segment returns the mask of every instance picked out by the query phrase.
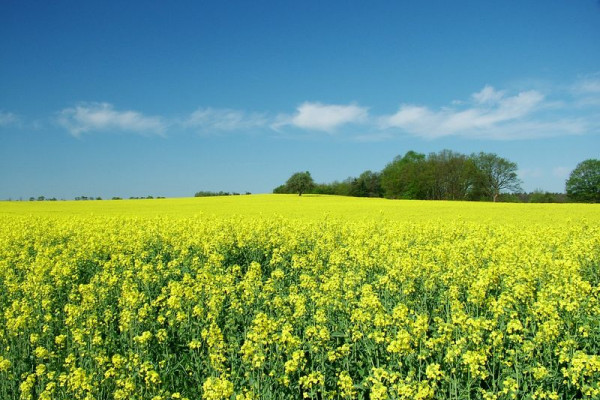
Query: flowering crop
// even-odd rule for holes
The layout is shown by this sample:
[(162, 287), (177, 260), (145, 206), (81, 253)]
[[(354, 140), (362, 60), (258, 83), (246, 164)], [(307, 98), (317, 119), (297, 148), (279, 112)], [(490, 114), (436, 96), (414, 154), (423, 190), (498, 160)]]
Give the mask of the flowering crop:
[[(600, 397), (600, 210), (590, 205), (516, 205), (340, 199), (330, 197), (250, 196), (231, 199), (220, 209), (212, 199), (197, 203), (181, 200), (188, 208), (179, 214), (163, 215), (165, 205), (177, 206), (177, 200), (144, 200), (144, 213), (125, 212), (128, 202), (116, 211), (90, 210), (77, 203), (77, 212), (42, 210), (47, 206), (0, 204), (0, 399), (388, 399), (550, 399)], [(92, 202), (93, 207), (111, 202)]]

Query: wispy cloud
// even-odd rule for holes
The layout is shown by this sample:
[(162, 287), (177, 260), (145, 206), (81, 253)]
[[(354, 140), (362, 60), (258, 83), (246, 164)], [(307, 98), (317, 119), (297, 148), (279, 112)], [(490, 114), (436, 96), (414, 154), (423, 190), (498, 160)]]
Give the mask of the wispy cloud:
[(155, 116), (147, 116), (139, 112), (127, 110), (123, 111), (115, 110), (113, 105), (106, 103), (83, 103), (74, 107), (64, 109), (59, 113), (58, 122), (69, 131), (72, 135), (76, 137), (89, 132), (103, 132), (107, 131), (130, 132), (147, 135), (163, 135), (166, 130), (167, 126), (163, 118)]
[(570, 87), (571, 92), (575, 99), (575, 105), (582, 108), (590, 107), (600, 107), (600, 74), (593, 74), (583, 77)]
[(297, 109), (295, 114), (291, 115), (280, 115), (272, 125), (273, 128), (278, 129), (283, 126), (290, 125), (301, 129), (322, 131), (331, 133), (341, 126), (353, 123), (362, 123), (368, 120), (368, 109), (354, 104), (345, 105), (329, 104), (325, 104), (318, 102), (303, 102)]
[[(447, 136), (461, 136), (494, 139), (514, 139), (522, 135), (535, 135), (536, 133), (520, 130), (525, 127), (530, 129), (535, 128), (535, 132), (548, 126), (540, 121), (531, 121), (526, 118), (545, 106), (543, 94), (534, 90), (521, 92), (513, 96), (507, 96), (504, 91), (498, 91), (490, 86), (485, 86), (482, 90), (471, 95), (471, 100), (467, 102), (453, 102), (452, 106), (434, 110), (428, 107), (409, 104), (403, 104), (395, 114), (380, 117), (380, 126), (384, 129), (397, 128), (414, 135), (430, 139)], [(579, 133), (580, 129), (575, 123), (572, 127), (563, 120), (563, 127), (569, 127), (571, 133)]]
[(499, 91), (495, 90), (492, 86), (486, 85), (481, 91), (473, 94), (471, 96), (475, 101), (476, 103), (481, 104), (491, 104), (496, 103), (501, 101), (505, 95), (505, 91)]
[(198, 129), (205, 133), (224, 131), (233, 131), (246, 130), (264, 127), (271, 123), (265, 114), (255, 113), (249, 113), (244, 111), (231, 109), (217, 109), (208, 107), (206, 108), (199, 108), (195, 111), (183, 122), (183, 127)]
[[(225, 108), (201, 107), (183, 117), (149, 116), (137, 111), (119, 110), (109, 103), (82, 103), (74, 107), (64, 109), (58, 113), (58, 122), (75, 137), (89, 132), (118, 131), (161, 135), (191, 130), (206, 134), (236, 134), (248, 132), (268, 134), (271, 130), (290, 137), (302, 137), (302, 132), (322, 132), (331, 133), (346, 132), (345, 138), (358, 141), (386, 141), (402, 135), (410, 135), (430, 140), (446, 137), (458, 137), (491, 140), (537, 139), (551, 137), (600, 133), (600, 74), (591, 74), (567, 85), (546, 85), (536, 90), (499, 90), (489, 84), (464, 99), (458, 99), (438, 108), (406, 102), (393, 114), (375, 114), (368, 108), (355, 103), (341, 104), (330, 104), (306, 101), (290, 112), (250, 112), (245, 110)], [(14, 114), (0, 111), (0, 126), (21, 122)]]
[(596, 94), (600, 94), (600, 74), (593, 74), (581, 79), (572, 86), (573, 90), (576, 94), (589, 94), (591, 93)]
[(18, 123), (19, 119), (16, 115), (10, 112), (0, 111), (0, 127), (2, 127), (12, 125)]

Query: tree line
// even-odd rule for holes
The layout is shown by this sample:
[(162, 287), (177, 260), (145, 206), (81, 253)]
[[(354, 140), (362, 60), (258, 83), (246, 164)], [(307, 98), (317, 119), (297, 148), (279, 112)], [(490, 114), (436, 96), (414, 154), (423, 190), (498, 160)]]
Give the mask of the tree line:
[[(77, 196), (72, 200), (79, 201), (92, 201), (96, 200), (99, 201), (104, 199), (99, 196), (93, 197), (95, 196), (87, 196)], [(59, 201), (56, 197), (47, 197), (42, 195), (37, 197), (29, 197), (29, 201)], [(161, 196), (155, 196), (149, 195), (141, 197), (135, 196), (131, 196), (127, 199), (164, 199), (167, 197)], [(123, 200), (123, 197), (115, 196), (110, 199), (113, 200)], [(61, 197), (60, 201), (65, 201), (69, 200)], [(21, 197), (20, 199), (14, 201), (24, 201)], [(9, 201), (13, 201), (12, 197), (7, 200)]]
[[(329, 183), (315, 183), (308, 171), (293, 174), (286, 183), (274, 189), (272, 193), (323, 194), (362, 197), (380, 197), (396, 199), (443, 200), (476, 200), (526, 202), (565, 202), (570, 200), (596, 202), (600, 201), (600, 163), (593, 173), (587, 168), (583, 178), (577, 179), (573, 178), (580, 166), (573, 171), (567, 183), (567, 194), (545, 192), (538, 190), (531, 193), (524, 193), (521, 188), (521, 181), (517, 174), (517, 164), (496, 154), (483, 152), (467, 155), (449, 150), (443, 150), (437, 153), (424, 154), (412, 151), (397, 157), (378, 172), (368, 170), (356, 177), (350, 177), (342, 181), (336, 181)], [(574, 186), (568, 183), (576, 179), (578, 183), (594, 181), (589, 175), (596, 176), (596, 186), (592, 185), (584, 189), (570, 190)], [(582, 190), (588, 194), (581, 195)]]
[[(195, 193), (194, 197), (205, 197), (226, 196), (237, 196), (241, 195), (241, 193), (235, 192), (229, 192), (221, 191), (217, 192), (209, 191), (200, 191)], [(249, 195), (252, 193), (250, 192), (245, 192), (245, 195)]]

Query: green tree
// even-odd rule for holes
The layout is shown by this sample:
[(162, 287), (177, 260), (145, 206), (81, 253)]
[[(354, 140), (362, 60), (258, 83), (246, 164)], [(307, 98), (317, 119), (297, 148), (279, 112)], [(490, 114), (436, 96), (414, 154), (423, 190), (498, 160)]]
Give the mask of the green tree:
[(383, 190), (380, 183), (380, 173), (374, 172), (367, 170), (361, 174), (358, 178), (352, 179), (350, 186), (349, 195), (357, 197), (383, 197)]
[(273, 188), (273, 193), (276, 194), (285, 194), (289, 193), (288, 190), (288, 189), (285, 184), (279, 186), (274, 189)]
[(588, 202), (600, 202), (600, 160), (596, 159), (588, 159), (578, 164), (574, 170), (571, 173), (566, 183), (566, 189), (567, 195), (575, 201)]
[(409, 151), (403, 156), (398, 156), (381, 171), (380, 182), (385, 198), (418, 199), (424, 199), (426, 195), (425, 187), (426, 185), (424, 173), (425, 155), (413, 151)]
[(539, 189), (537, 189), (528, 195), (528, 201), (531, 203), (553, 203), (557, 202), (557, 199), (555, 194)]
[(310, 172), (306, 171), (307, 172), (298, 172), (293, 174), (287, 181), (285, 186), (288, 190), (288, 193), (298, 193), (300, 197), (302, 194), (307, 192), (311, 190), (315, 185), (312, 176), (311, 178)]
[(476, 169), (476, 192), (491, 199), (495, 202), (502, 191), (506, 191), (513, 192), (521, 190), (520, 184), (521, 182), (518, 177), (516, 172), (518, 168), (516, 163), (512, 162), (493, 153), (487, 153), (481, 152), (478, 154), (473, 154), (471, 157)]
[(430, 153), (427, 158), (423, 172), (425, 179), (427, 190), (427, 199), (442, 200), (464, 200), (470, 192), (475, 181), (475, 167), (473, 161), (466, 156), (462, 154), (445, 149), (437, 153)]
[[(330, 183), (320, 183), (315, 185), (313, 189), (311, 189), (311, 193), (330, 195), (349, 196), (350, 194), (351, 184), (354, 178), (348, 178), (351, 180), (338, 181), (334, 181)], [(286, 187), (283, 184), (282, 187)]]

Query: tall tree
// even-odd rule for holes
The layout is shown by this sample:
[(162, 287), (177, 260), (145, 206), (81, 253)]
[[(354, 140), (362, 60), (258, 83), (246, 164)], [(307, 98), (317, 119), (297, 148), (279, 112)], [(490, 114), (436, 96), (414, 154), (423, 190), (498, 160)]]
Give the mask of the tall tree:
[(578, 164), (574, 170), (571, 173), (566, 183), (566, 191), (568, 196), (574, 200), (585, 202), (600, 202), (600, 160), (596, 159), (588, 159)]
[(484, 195), (491, 199), (495, 202), (502, 191), (506, 191), (513, 192), (521, 190), (520, 181), (517, 175), (517, 164), (501, 157), (493, 153), (487, 153), (481, 152), (478, 154), (473, 154), (471, 158), (476, 169), (476, 180), (477, 190)]
[(287, 190), (288, 188), (288, 193), (298, 193), (300, 197), (302, 194), (307, 192), (311, 190), (315, 185), (314, 181), (310, 174), (307, 170), (306, 172), (299, 172), (295, 173), (287, 180), (286, 185)]
[(390, 198), (415, 199), (422, 199), (426, 198), (424, 173), (425, 155), (413, 151), (409, 151), (403, 156), (398, 156), (382, 170), (380, 180), (385, 197)]
[(473, 162), (465, 155), (445, 149), (437, 153), (430, 153), (427, 158), (425, 169), (426, 180), (427, 184), (427, 199), (444, 200), (465, 200), (470, 191), (475, 181), (475, 168)]
[(350, 188), (349, 195), (359, 197), (382, 197), (383, 193), (383, 190), (380, 183), (380, 173), (374, 172), (367, 170), (361, 174), (358, 178), (353, 179), (350, 184)]

